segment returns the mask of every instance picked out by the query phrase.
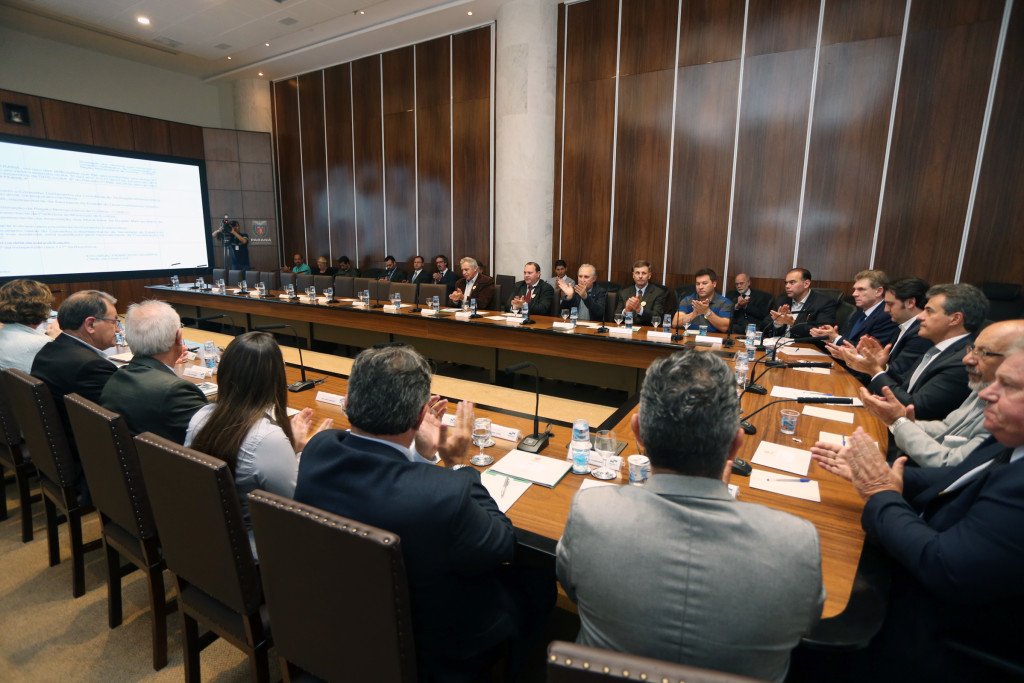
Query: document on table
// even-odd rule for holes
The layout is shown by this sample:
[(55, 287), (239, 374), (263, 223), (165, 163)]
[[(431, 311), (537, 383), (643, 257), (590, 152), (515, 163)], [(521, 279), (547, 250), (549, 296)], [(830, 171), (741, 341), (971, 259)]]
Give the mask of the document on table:
[[(771, 389), (770, 395), (777, 398), (797, 399), (803, 397), (831, 397), (831, 395), (819, 392), (807, 390), (803, 390), (777, 385)], [(863, 404), (860, 399), (853, 397), (848, 397), (853, 399), (852, 405), (857, 406), (862, 406)]]
[(806, 367), (796, 367), (792, 369), (802, 372), (817, 374), (829, 375), (831, 371), (830, 368)]
[(586, 478), (581, 484), (580, 489), (581, 491), (586, 489), (598, 487), (614, 486), (618, 485), (610, 481), (603, 481), (592, 478)]
[(773, 474), (763, 470), (754, 469), (751, 473), (749, 484), (750, 488), (763, 490), (814, 502), (821, 502), (820, 493), (818, 482), (796, 477), (789, 477)]
[(571, 462), (564, 459), (557, 459), (513, 449), (491, 467), (491, 469), (505, 475), (527, 480), (549, 488), (554, 487), (569, 470), (572, 466)]
[(497, 472), (492, 468), (485, 471), (481, 476), (481, 481), (488, 492), (495, 501), (502, 513), (507, 512), (511, 507), (528, 489), (532, 485), (529, 481), (507, 476)]
[(751, 460), (752, 463), (798, 474), (802, 476), (807, 474), (812, 456), (809, 451), (764, 441), (762, 441), (758, 446)]
[(805, 405), (803, 409), (803, 414), (810, 416), (822, 418), (850, 424), (854, 423), (854, 417), (852, 413), (845, 412), (813, 405)]
[(787, 346), (780, 349), (779, 352), (784, 355), (816, 357), (824, 357), (828, 355), (814, 348), (806, 348), (790, 346)]

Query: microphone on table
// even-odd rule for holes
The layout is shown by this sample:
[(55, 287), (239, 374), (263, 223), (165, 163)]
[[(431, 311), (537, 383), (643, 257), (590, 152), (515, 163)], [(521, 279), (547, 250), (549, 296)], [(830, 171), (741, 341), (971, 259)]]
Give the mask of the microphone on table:
[(419, 282), (415, 283), (415, 292), (414, 296), (413, 307), (411, 310), (412, 313), (418, 313), (422, 311), (422, 309), (419, 305), (420, 295), (421, 294), (420, 289), (422, 283)]
[(686, 335), (679, 332), (679, 326), (677, 322), (677, 317), (678, 309), (674, 315), (673, 313), (673, 324), (674, 332), (671, 338), (673, 342), (682, 340)]
[(606, 298), (605, 308), (604, 306), (601, 323), (601, 326), (594, 331), (597, 333), (608, 333), (609, 330), (606, 324), (607, 322), (607, 313), (608, 309), (607, 300)]
[(299, 392), (307, 390), (318, 384), (322, 384), (325, 380), (322, 378), (318, 380), (307, 380), (302, 351), (302, 346), (298, 344), (298, 338), (296, 330), (292, 325), (280, 323), (274, 324), (256, 326), (252, 329), (255, 331), (268, 331), (278, 329), (286, 328), (290, 330), (293, 337), (293, 341), (298, 349), (301, 380), (288, 385), (288, 390), (292, 392)]
[(539, 426), (539, 368), (533, 363), (524, 361), (507, 367), (502, 371), (506, 374), (511, 375), (521, 370), (532, 368), (535, 375), (534, 383), (535, 397), (535, 414), (532, 434), (523, 438), (516, 447), (520, 450), (531, 453), (538, 453), (546, 447), (550, 436), (550, 432), (540, 433)]
[(375, 285), (375, 295), (376, 303), (371, 306), (371, 308), (378, 309), (382, 309), (384, 305), (383, 304), (380, 299), (380, 285), (379, 281), (374, 283)]
[(802, 404), (821, 404), (852, 405), (854, 399), (849, 397), (815, 396), (810, 397), (788, 398), (777, 399), (769, 402), (745, 416), (741, 416), (740, 425), (745, 433), (752, 435), (757, 433), (756, 427), (749, 422), (749, 418), (761, 412), (767, 408), (778, 403), (795, 401)]
[(803, 337), (790, 338), (786, 341), (779, 341), (773, 346), (770, 355), (770, 359), (766, 363), (766, 367), (785, 367), (785, 362), (777, 360), (777, 355), (779, 348), (794, 344), (816, 340), (816, 338), (811, 336), (805, 336)]
[(233, 317), (228, 314), (224, 313), (215, 314), (201, 317), (195, 319), (196, 324), (224, 318), (226, 318), (231, 321), (232, 327), (238, 327), (235, 323)]

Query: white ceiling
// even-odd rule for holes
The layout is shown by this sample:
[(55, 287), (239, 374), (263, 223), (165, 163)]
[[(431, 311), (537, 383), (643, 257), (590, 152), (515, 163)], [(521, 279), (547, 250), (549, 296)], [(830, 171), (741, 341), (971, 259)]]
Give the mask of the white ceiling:
[[(260, 71), (271, 81), (494, 21), (499, 6), (508, 0), (61, 0), (0, 0), (0, 24), (28, 33), (199, 77), (209, 82), (243, 78), (257, 78)], [(150, 18), (149, 27), (138, 23), (138, 15)]]

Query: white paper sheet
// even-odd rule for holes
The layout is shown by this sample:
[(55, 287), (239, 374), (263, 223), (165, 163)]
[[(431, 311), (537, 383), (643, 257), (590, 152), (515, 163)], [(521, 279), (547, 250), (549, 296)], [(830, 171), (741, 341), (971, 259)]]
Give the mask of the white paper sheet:
[(817, 481), (799, 482), (799, 478), (776, 475), (763, 470), (754, 469), (751, 474), (749, 486), (754, 489), (758, 489), (815, 502), (821, 502), (819, 485)]
[(838, 410), (830, 409), (815, 405), (805, 405), (802, 412), (806, 415), (851, 424), (855, 421), (852, 413), (845, 412)]
[(824, 431), (819, 431), (819, 441), (830, 443), (842, 447), (844, 444), (845, 435)]
[(798, 367), (796, 368), (791, 368), (797, 371), (808, 373), (829, 375), (831, 372), (830, 368), (805, 367), (803, 368)]
[[(796, 389), (795, 388), (776, 385), (771, 390), (770, 395), (776, 398), (783, 398), (796, 399), (802, 397), (827, 397), (831, 395), (820, 392)], [(851, 397), (853, 402), (852, 406), (862, 406), (863, 404), (859, 398)]]
[(779, 353), (783, 355), (815, 357), (826, 357), (828, 355), (814, 348), (807, 348), (791, 346), (787, 346), (780, 349)]
[(572, 464), (568, 461), (524, 452), (514, 448), (493, 465), (490, 469), (506, 475), (531, 481), (549, 488), (554, 487), (571, 468)]
[(758, 446), (751, 461), (753, 463), (805, 476), (808, 472), (811, 459), (810, 451), (764, 441), (762, 441)]
[(497, 472), (492, 469), (488, 469), (481, 476), (481, 481), (488, 492), (495, 501), (502, 513), (507, 512), (512, 506), (530, 487), (531, 482), (507, 476)]
[(619, 485), (610, 481), (602, 481), (592, 477), (581, 481), (580, 491), (581, 490), (598, 487), (616, 486)]

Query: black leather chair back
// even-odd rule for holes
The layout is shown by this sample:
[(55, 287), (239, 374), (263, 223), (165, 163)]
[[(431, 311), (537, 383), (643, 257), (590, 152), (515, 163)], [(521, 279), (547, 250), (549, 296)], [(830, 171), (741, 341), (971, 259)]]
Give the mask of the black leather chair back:
[(313, 275), (313, 283), (316, 287), (318, 294), (322, 294), (323, 290), (327, 288), (334, 288), (334, 277), (329, 275)]
[(310, 285), (314, 284), (313, 276), (309, 274), (300, 274), (295, 276), (295, 284), (296, 290), (304, 292)]
[(390, 282), (388, 289), (388, 294), (400, 293), (403, 304), (416, 304), (416, 294), (417, 286), (412, 283)]
[(246, 270), (244, 273), (244, 278), (248, 285), (249, 289), (254, 289), (256, 283), (260, 281), (260, 277), (261, 273), (257, 270)]
[(376, 301), (377, 297), (377, 280), (367, 277), (357, 277), (353, 279), (353, 285), (356, 299), (359, 293), (365, 290), (369, 290), (371, 302)]
[(553, 641), (548, 648), (547, 683), (586, 683), (616, 681), (685, 681), (689, 683), (756, 683), (755, 679), (742, 676), (617, 652), (561, 641)]
[(337, 276), (334, 280), (335, 297), (354, 298), (354, 278), (351, 276)]
[(139, 541), (156, 536), (156, 528), (134, 441), (123, 417), (73, 393), (64, 397), (69, 419), (95, 506), (108, 518)]
[(211, 272), (211, 283), (215, 283), (221, 279), (225, 279), (226, 283), (227, 274), (227, 270), (224, 268), (213, 268)]
[(227, 286), (237, 286), (239, 282), (243, 279), (244, 275), (244, 271), (240, 270), (232, 269), (228, 271), (228, 276), (226, 282)]
[(290, 272), (285, 273), (283, 272), (279, 274), (280, 284), (280, 290), (285, 290), (288, 284), (295, 285), (295, 275)]
[(8, 369), (3, 372), (3, 390), (11, 402), (11, 406), (37, 469), (52, 482), (62, 487), (74, 487), (79, 472), (73, 458), (70, 444), (51, 392), (44, 382), (17, 369)]
[(268, 291), (276, 290), (280, 289), (279, 284), (279, 274), (275, 271), (261, 271), (259, 274), (259, 281), (264, 283), (265, 286)]
[(146, 431), (135, 439), (144, 478), (147, 482), (153, 512), (168, 568), (179, 578), (237, 613), (248, 614), (257, 611), (262, 601), (258, 574), (243, 519), (233, 477), (226, 463)]
[[(610, 292), (607, 294), (605, 320), (612, 320), (617, 308), (617, 304), (618, 292)], [(656, 322), (660, 325), (660, 320)]]
[(845, 301), (841, 301), (837, 309), (836, 324), (838, 327), (842, 327), (850, 317), (856, 310), (856, 307), (852, 304)]
[(503, 310), (507, 302), (505, 302), (502, 296), (502, 285), (498, 284), (494, 284), (494, 293), (491, 301), (488, 307), (491, 310)]
[(283, 659), (324, 680), (381, 681), (416, 681), (416, 670), (406, 575), (398, 535), (263, 491), (249, 493), (249, 504), (260, 560), (260, 570), (276, 647)]
[(0, 460), (9, 464), (12, 468), (23, 462), (22, 448), (24, 441), (20, 428), (6, 393), (5, 391), (0, 397)]
[(441, 307), (446, 307), (451, 304), (447, 300), (446, 285), (442, 284), (436, 284), (433, 283), (420, 285), (420, 289), (418, 298), (421, 305), (425, 300), (438, 295)]

